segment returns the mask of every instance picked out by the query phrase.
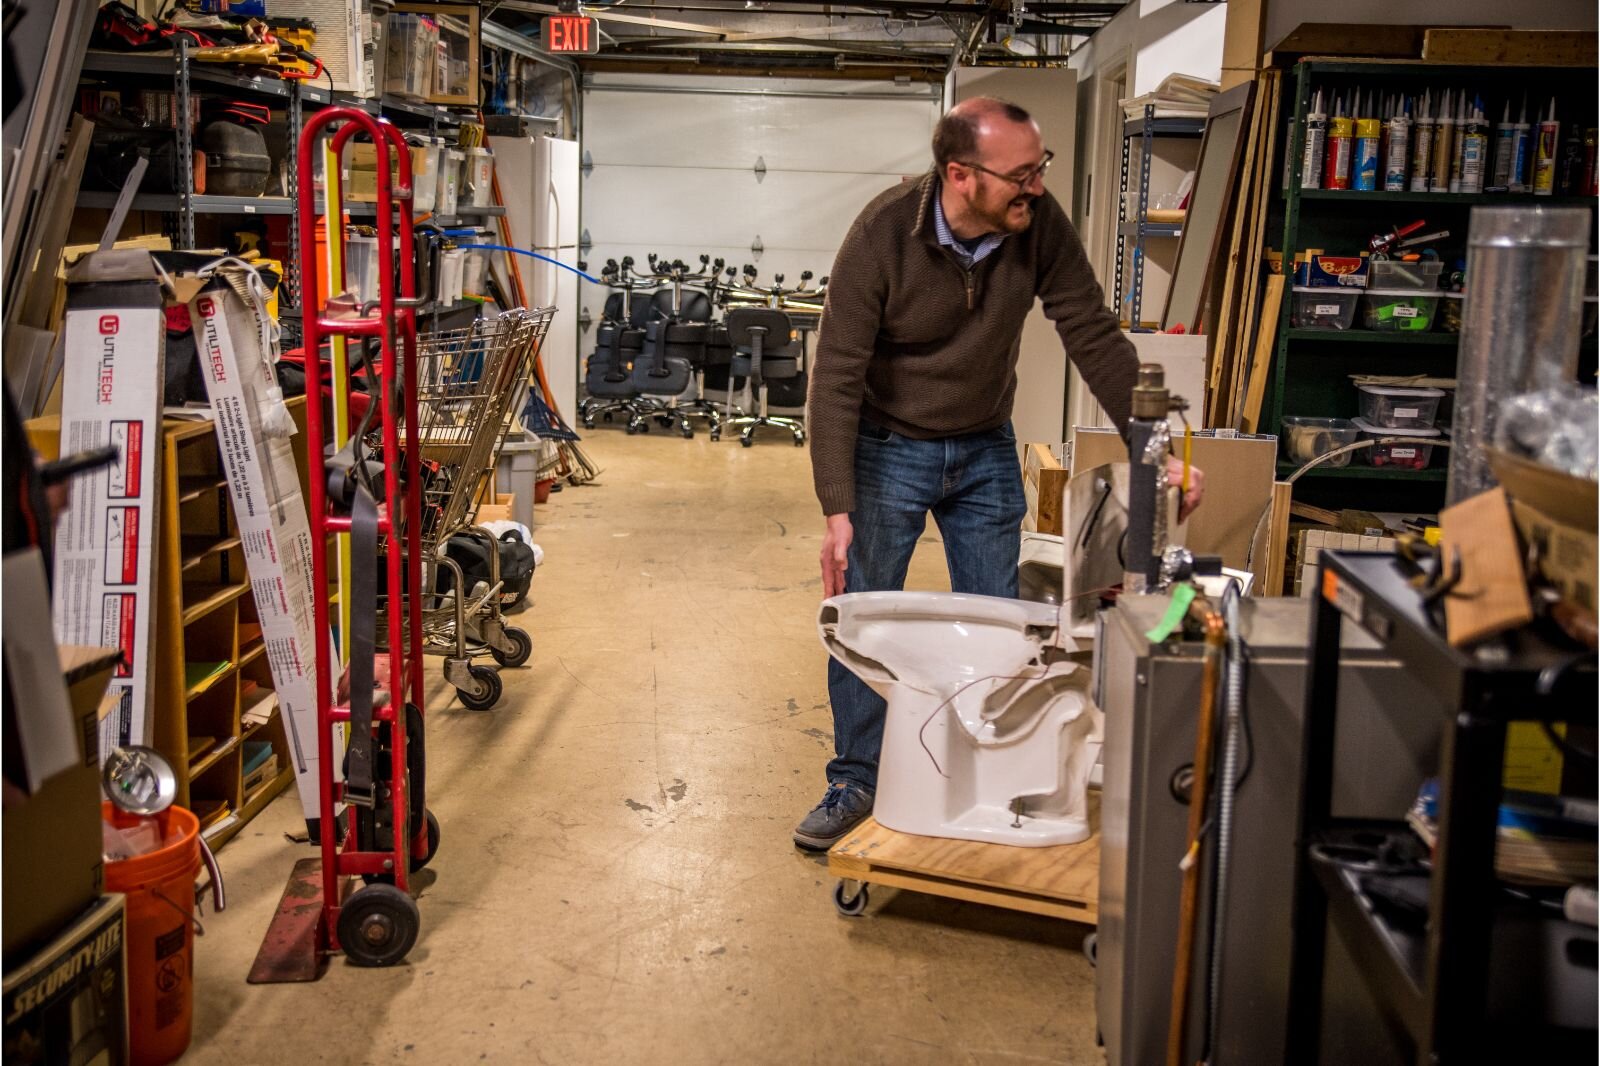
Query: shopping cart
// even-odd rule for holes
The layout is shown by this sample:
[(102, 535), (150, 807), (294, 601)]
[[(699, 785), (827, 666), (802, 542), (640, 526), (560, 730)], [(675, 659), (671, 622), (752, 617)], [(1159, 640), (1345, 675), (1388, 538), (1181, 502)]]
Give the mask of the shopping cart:
[[(512, 310), (465, 327), (420, 336), (416, 358), (421, 517), (420, 541), (424, 564), (424, 608), (419, 618), (424, 652), (445, 656), (444, 675), (466, 707), (479, 710), (490, 708), (501, 698), (502, 682), (496, 669), (473, 662), (473, 655), (486, 650), (500, 666), (519, 667), (531, 656), (532, 640), (524, 630), (505, 625), (501, 615), (502, 594), (496, 536), (474, 523), (478, 505), (496, 467), (515, 401), (526, 394), (527, 377), (556, 309)], [(488, 568), (487, 581), (470, 588), (461, 564), (450, 552), (452, 541), (475, 540)]]

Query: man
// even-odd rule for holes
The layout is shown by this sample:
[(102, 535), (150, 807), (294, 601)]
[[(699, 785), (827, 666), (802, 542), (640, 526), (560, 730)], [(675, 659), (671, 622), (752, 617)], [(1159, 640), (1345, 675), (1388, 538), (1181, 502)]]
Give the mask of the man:
[[(828, 523), (821, 553), (823, 595), (900, 588), (929, 510), (942, 533), (953, 591), (1014, 598), (1025, 504), (1011, 416), (1022, 327), (1038, 296), (1082, 376), (1117, 426), (1126, 427), (1139, 359), (1105, 302), (1072, 224), (1042, 183), (1052, 157), (1027, 111), (995, 98), (965, 100), (939, 120), (933, 139), (934, 168), (925, 178), (882, 193), (856, 219), (837, 254), (810, 376), (809, 422), (815, 489)], [(793, 833), (798, 847), (823, 851), (871, 811), (886, 703), (839, 663), (829, 661), (829, 690), (834, 718), (836, 756), (827, 767), (829, 791)], [(1199, 471), (1192, 471), (1185, 512), (1197, 505), (1202, 491)]]

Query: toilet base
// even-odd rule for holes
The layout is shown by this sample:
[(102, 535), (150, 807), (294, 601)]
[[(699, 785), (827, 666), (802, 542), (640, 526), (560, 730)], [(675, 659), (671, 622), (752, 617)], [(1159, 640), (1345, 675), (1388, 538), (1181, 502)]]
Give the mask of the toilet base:
[(874, 816), (881, 825), (899, 832), (923, 836), (951, 838), (1024, 847), (1042, 847), (1082, 843), (1091, 836), (1091, 828), (1086, 819), (1066, 817), (1038, 817), (1025, 814), (1019, 820), (1008, 808), (993, 806), (974, 806), (954, 819), (943, 821), (924, 818), (900, 818), (881, 803), (875, 808)]

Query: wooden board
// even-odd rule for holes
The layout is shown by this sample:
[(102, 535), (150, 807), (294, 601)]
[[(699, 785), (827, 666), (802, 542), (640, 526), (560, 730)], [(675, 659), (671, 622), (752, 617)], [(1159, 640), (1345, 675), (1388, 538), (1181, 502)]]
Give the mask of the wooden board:
[[(975, 902), (1093, 925), (1097, 924), (1100, 854), (1099, 830), (1081, 844), (1034, 848), (905, 834), (884, 827), (870, 817), (832, 848), (828, 857), (829, 873), (840, 878)], [(1091, 823), (1098, 825), (1098, 795), (1091, 792)]]
[[(1225, 427), (1239, 428), (1245, 401), (1246, 374), (1253, 343), (1256, 339), (1257, 314), (1261, 309), (1258, 295), (1263, 272), (1265, 228), (1272, 191), (1271, 182), (1280, 174), (1273, 165), (1278, 129), (1277, 117), (1281, 82), (1281, 72), (1272, 71), (1265, 73), (1257, 98), (1264, 98), (1260, 148), (1250, 203), (1251, 218), (1246, 240), (1242, 282), (1245, 290), (1240, 302), (1239, 328), (1234, 332), (1232, 392), (1228, 402)], [(1275, 316), (1271, 324), (1271, 337), (1277, 336)]]
[(1594, 67), (1597, 62), (1597, 39), (1595, 34), (1571, 31), (1468, 28), (1429, 28), (1423, 34), (1422, 59), (1427, 62), (1473, 65), (1497, 64), (1525, 66)]
[(1242, 430), (1247, 433), (1257, 433), (1267, 380), (1270, 375), (1280, 311), (1287, 279), (1282, 275), (1272, 275), (1267, 278), (1267, 285), (1260, 313), (1259, 329), (1252, 359), (1249, 366), (1246, 396), (1240, 421)]
[(1273, 486), (1271, 499), (1265, 576), (1260, 586), (1259, 596), (1280, 596), (1282, 592), (1286, 569), (1289, 535), (1288, 531), (1293, 487), (1292, 482), (1276, 481)]

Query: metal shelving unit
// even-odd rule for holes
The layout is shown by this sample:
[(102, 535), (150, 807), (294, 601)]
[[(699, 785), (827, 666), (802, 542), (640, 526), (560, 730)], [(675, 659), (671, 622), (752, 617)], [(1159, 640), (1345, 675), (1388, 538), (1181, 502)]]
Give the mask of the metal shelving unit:
[[(1593, 1059), (1594, 1013), (1588, 1013), (1587, 1029), (1542, 1018), (1508, 1018), (1491, 999), (1490, 961), (1498, 930), (1512, 923), (1552, 927), (1545, 942), (1566, 945), (1537, 960), (1501, 950), (1494, 965), (1510, 969), (1498, 988), (1534, 981), (1542, 991), (1535, 1002), (1558, 1001), (1553, 985), (1573, 988), (1575, 1000), (1593, 1005), (1595, 932), (1534, 904), (1507, 898), (1496, 886), (1495, 854), (1507, 725), (1514, 720), (1595, 724), (1599, 690), (1593, 658), (1529, 628), (1491, 639), (1470, 651), (1452, 648), (1404, 566), (1395, 556), (1325, 552), (1320, 559), (1304, 726), (1305, 771), (1297, 865), (1288, 1062), (1318, 1062), (1326, 940), (1330, 923), (1389, 1022), (1408, 1037), (1418, 1064), (1470, 1063), (1492, 1059), (1496, 1038), (1520, 1049), (1522, 1061), (1568, 1061), (1564, 1054), (1543, 1058), (1533, 1048), (1584, 1048), (1582, 1061)], [(1338, 857), (1338, 847), (1357, 837), (1409, 837), (1406, 823), (1340, 820), (1332, 815), (1341, 626), (1347, 619), (1358, 625), (1438, 697), (1431, 705), (1385, 708), (1393, 715), (1434, 715), (1441, 736), (1437, 836), (1430, 867), (1410, 874), (1427, 880), (1427, 920), (1407, 925), (1374, 905), (1365, 884), (1372, 871)]]
[[(1276, 183), (1270, 225), (1279, 233), (1286, 263), (1308, 247), (1336, 253), (1364, 248), (1371, 232), (1415, 218), (1426, 218), (1429, 230), (1450, 230), (1447, 248), (1465, 250), (1470, 209), (1477, 206), (1589, 204), (1589, 199), (1504, 193), (1389, 192), (1301, 188), (1303, 128), (1313, 93), (1320, 87), (1378, 89), (1382, 92), (1418, 92), (1427, 87), (1480, 84), (1483, 69), (1405, 62), (1305, 61), (1296, 64), (1284, 95), (1284, 110), (1275, 121), (1290, 124), (1287, 152), (1287, 188)], [(1359, 405), (1351, 374), (1420, 374), (1436, 377), (1454, 377), (1458, 334), (1439, 332), (1318, 331), (1291, 328), (1293, 300), (1287, 297), (1282, 304), (1259, 432), (1276, 433), (1285, 414), (1349, 417)], [(1370, 506), (1374, 479), (1420, 482), (1424, 486), (1414, 499), (1377, 501), (1403, 504), (1407, 509), (1427, 511), (1442, 505), (1446, 459), (1436, 452), (1432, 469), (1418, 472), (1356, 466), (1335, 470), (1315, 469), (1317, 502), (1333, 508), (1349, 506), (1355, 490), (1363, 495), (1362, 507)], [(1576, 99), (1592, 97), (1593, 71), (1562, 68), (1495, 68), (1498, 75), (1528, 84), (1530, 96), (1543, 100), (1553, 92)]]
[[(1115, 293), (1120, 306), (1125, 279), (1131, 278), (1130, 328), (1137, 330), (1141, 326), (1145, 243), (1148, 238), (1172, 239), (1182, 235), (1182, 223), (1153, 223), (1148, 220), (1151, 155), (1156, 137), (1200, 137), (1204, 133), (1205, 119), (1157, 118), (1154, 105), (1146, 105), (1144, 116), (1124, 122), (1122, 145), (1115, 271)], [(1135, 218), (1128, 218), (1126, 194), (1129, 190), (1132, 144), (1136, 139), (1140, 145), (1140, 160), (1138, 174), (1138, 198)], [(1133, 241), (1130, 265), (1127, 243)]]

